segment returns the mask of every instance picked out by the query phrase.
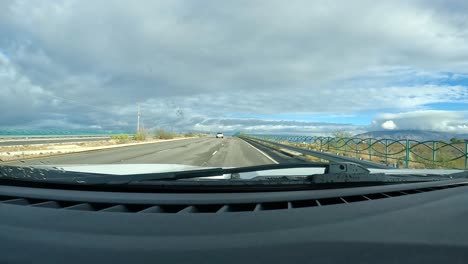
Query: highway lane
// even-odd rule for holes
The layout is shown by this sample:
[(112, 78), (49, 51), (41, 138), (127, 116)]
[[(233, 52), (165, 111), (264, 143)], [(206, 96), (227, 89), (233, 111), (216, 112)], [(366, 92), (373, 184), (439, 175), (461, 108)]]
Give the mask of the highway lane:
[(292, 157), (283, 153), (279, 152), (279, 151), (272, 148), (267, 147), (256, 142), (255, 141), (246, 139), (247, 142), (258, 149), (266, 154), (277, 162), (283, 164), (292, 164), (296, 163), (311, 162), (304, 158), (296, 157)]
[(155, 143), (101, 150), (79, 153), (68, 154), (52, 157), (37, 158), (15, 163), (12, 165), (27, 165), (50, 164), (56, 165), (75, 164), (142, 164), (146, 163), (155, 164), (181, 164), (214, 167), (220, 166), (225, 167), (233, 167), (248, 166), (275, 163), (273, 161), (256, 149), (244, 141), (238, 138), (226, 137), (223, 139), (219, 139), (208, 137), (203, 138), (187, 139), (183, 140)]

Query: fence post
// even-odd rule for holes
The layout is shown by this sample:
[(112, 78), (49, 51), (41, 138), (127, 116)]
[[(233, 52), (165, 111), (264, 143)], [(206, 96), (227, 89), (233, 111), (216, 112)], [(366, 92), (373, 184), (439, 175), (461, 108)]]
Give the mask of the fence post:
[(436, 155), (437, 149), (436, 151), (437, 147), (437, 143), (435, 140), (433, 143), (433, 158), (432, 156), (433, 160), (433, 165), (435, 169), (436, 158), (437, 160), (437, 153)]
[(406, 164), (406, 168), (409, 168), (410, 158), (410, 142), (407, 138), (406, 141), (406, 155), (405, 160)]
[(372, 150), (372, 139), (370, 138), (368, 139), (369, 151), (369, 160), (372, 161), (372, 153), (373, 155)]
[(320, 138), (320, 151), (322, 151), (322, 147), (323, 141), (322, 142), (323, 138)]
[(347, 139), (345, 139), (344, 144), (344, 150), (347, 156), (348, 149), (348, 146), (349, 140)]
[(328, 153), (330, 149), (330, 139), (331, 141), (330, 137), (327, 137), (327, 149)]
[(468, 169), (468, 141), (465, 141), (465, 169)]
[(356, 158), (360, 157), (358, 156), (359, 150), (358, 151), (359, 146), (358, 143), (355, 142), (356, 148), (355, 152), (356, 150)]
[(386, 163), (388, 166), (388, 139), (386, 139), (385, 142), (385, 157)]

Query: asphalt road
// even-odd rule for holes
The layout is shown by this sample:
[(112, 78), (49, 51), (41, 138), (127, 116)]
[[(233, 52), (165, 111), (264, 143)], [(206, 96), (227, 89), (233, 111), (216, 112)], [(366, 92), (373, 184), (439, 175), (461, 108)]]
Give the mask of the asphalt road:
[(26, 165), (49, 164), (57, 165), (74, 164), (141, 164), (145, 163), (158, 164), (179, 164), (214, 167), (231, 167), (248, 166), (275, 163), (258, 150), (239, 138), (227, 137), (223, 139), (210, 138), (206, 137), (204, 138), (199, 138), (165, 142), (147, 144), (124, 147), (63, 155), (52, 157), (46, 157), (27, 160), (22, 163), (18, 162), (16, 164)]
[(7, 146), (28, 145), (46, 144), (57, 143), (66, 143), (79, 142), (98, 141), (107, 140), (111, 138), (109, 137), (88, 137), (84, 138), (52, 138), (36, 139), (38, 138), (32, 139), (28, 139), (0, 140), (0, 146)]

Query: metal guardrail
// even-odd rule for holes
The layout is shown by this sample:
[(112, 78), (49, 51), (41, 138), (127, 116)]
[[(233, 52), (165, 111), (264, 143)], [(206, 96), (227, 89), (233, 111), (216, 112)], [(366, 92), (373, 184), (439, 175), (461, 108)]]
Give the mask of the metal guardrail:
[(468, 142), (452, 143), (446, 143), (442, 141), (419, 141), (406, 139), (402, 140), (366, 138), (346, 138), (326, 137), (304, 136), (270, 135), (248, 135), (249, 137), (272, 141), (280, 143), (286, 143), (304, 147), (312, 150), (345, 154), (360, 159), (366, 158), (371, 161), (377, 158), (379, 162), (387, 164), (395, 164), (397, 167), (401, 165), (409, 169), (413, 165), (419, 164), (425, 167), (434, 168), (440, 167), (447, 168), (468, 169)]

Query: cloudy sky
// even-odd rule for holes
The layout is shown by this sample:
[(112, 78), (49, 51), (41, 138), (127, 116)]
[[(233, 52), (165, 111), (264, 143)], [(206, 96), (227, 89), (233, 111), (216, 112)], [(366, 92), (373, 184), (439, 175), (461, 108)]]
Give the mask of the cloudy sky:
[(147, 128), (159, 127), (179, 131), (192, 130), (264, 133), (326, 134), (341, 130), (356, 133), (373, 130), (420, 129), (468, 134), (468, 1), (270, 1), (119, 1), (1, 0), (0, 8), (0, 129), (136, 129), (137, 103), (141, 106), (143, 125)]

